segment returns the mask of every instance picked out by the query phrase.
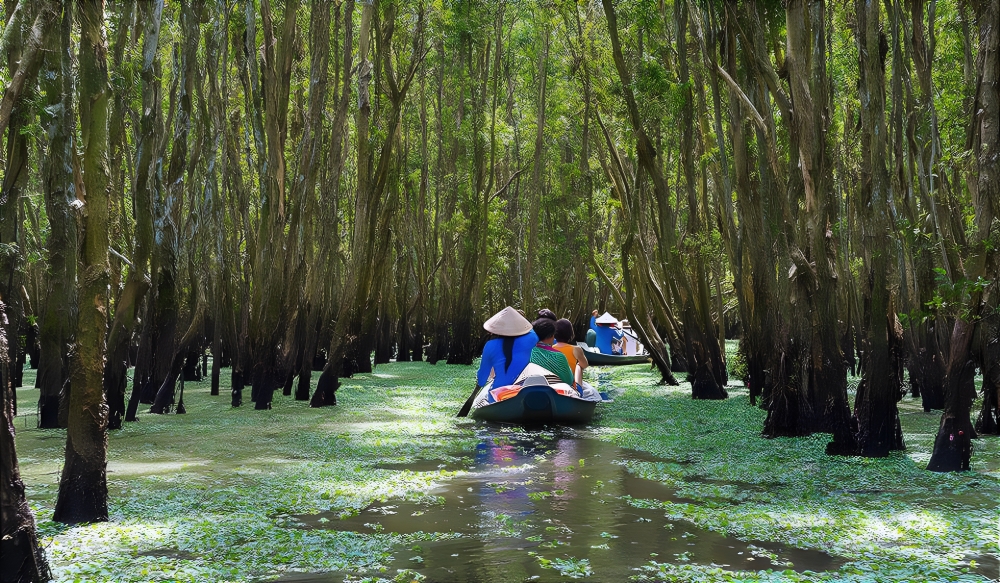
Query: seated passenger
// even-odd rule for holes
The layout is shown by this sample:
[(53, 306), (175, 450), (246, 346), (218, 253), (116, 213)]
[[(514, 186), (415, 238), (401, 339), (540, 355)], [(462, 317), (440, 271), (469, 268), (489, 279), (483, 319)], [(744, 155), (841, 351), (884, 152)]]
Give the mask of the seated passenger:
[(546, 308), (542, 308), (537, 311), (538, 318), (546, 318), (551, 320), (554, 322), (558, 320), (554, 312)]
[(561, 319), (556, 322), (555, 338), (556, 342), (553, 347), (560, 351), (566, 358), (571, 369), (574, 373), (574, 379), (578, 388), (582, 386), (583, 380), (583, 370), (589, 366), (584, 349), (576, 345), (574, 341), (574, 331), (572, 323), (567, 319)]
[(572, 386), (575, 386), (574, 375), (564, 354), (552, 347), (555, 341), (554, 337), (556, 326), (555, 322), (547, 318), (539, 318), (532, 323), (533, 330), (539, 339), (535, 347), (531, 352), (530, 362), (538, 365), (553, 373), (563, 382)]
[(608, 354), (622, 354), (622, 342), (623, 334), (621, 330), (617, 329), (618, 320), (606, 312), (599, 317), (592, 316), (591, 320), (591, 324), (596, 336), (595, 346), (601, 353)]
[(481, 362), (477, 375), (477, 385), (485, 386), (492, 376), (494, 388), (512, 384), (529, 362), (532, 351), (538, 341), (538, 337), (532, 329), (531, 323), (510, 306), (491, 317), (484, 325), (484, 329), (493, 334), (493, 338), (485, 344)]

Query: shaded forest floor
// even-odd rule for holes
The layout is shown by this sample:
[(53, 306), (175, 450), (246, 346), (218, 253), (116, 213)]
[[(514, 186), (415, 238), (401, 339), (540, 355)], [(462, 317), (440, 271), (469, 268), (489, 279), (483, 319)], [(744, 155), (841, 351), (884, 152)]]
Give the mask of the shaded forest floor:
[[(109, 437), (109, 482), (112, 519), (110, 523), (68, 528), (51, 522), (66, 432), (32, 430), (34, 417), (17, 421), (17, 446), (22, 472), (54, 570), (60, 581), (266, 581), (291, 573), (348, 572), (335, 581), (419, 580), (420, 561), (408, 573), (392, 570), (394, 556), (457, 534), (365, 532), (302, 528), (293, 517), (329, 512), (355, 514), (375, 503), (398, 500), (433, 504), (441, 501), (427, 494), (438, 484), (461, 478), (463, 472), (437, 468), (393, 469), (422, 460), (455, 460), (455, 451), (476, 451), (481, 424), (453, 416), (471, 389), (473, 370), (469, 367), (408, 363), (379, 366), (375, 373), (344, 381), (336, 408), (316, 409), (277, 394), (272, 412), (229, 407), (229, 396), (209, 397), (207, 383), (187, 383), (184, 396), (188, 415), (148, 415)], [(938, 474), (925, 471), (940, 413), (923, 414), (918, 401), (907, 397), (900, 406), (907, 450), (881, 460), (829, 457), (823, 453), (828, 436), (767, 440), (758, 437), (765, 412), (749, 406), (745, 389), (730, 389), (731, 398), (723, 402), (691, 401), (689, 385), (662, 388), (645, 365), (600, 370), (601, 384), (618, 395), (613, 403), (603, 406), (587, 436), (644, 453), (621, 462), (631, 476), (659, 481), (675, 495), (668, 500), (622, 496), (628, 506), (652, 511), (673, 521), (747, 541), (764, 541), (825, 552), (842, 559), (839, 569), (820, 573), (785, 570), (773, 555), (768, 570), (753, 570), (752, 563), (720, 565), (693, 561), (685, 553), (653, 555), (630, 567), (641, 581), (913, 581), (982, 580), (999, 577), (1000, 439), (984, 438), (975, 443), (972, 473)], [(516, 549), (549, 570), (537, 580), (606, 580), (577, 567), (573, 548), (556, 548), (537, 555), (530, 543)], [(37, 390), (18, 389), (19, 412), (34, 412)], [(615, 540), (589, 547), (588, 554), (614, 553)]]

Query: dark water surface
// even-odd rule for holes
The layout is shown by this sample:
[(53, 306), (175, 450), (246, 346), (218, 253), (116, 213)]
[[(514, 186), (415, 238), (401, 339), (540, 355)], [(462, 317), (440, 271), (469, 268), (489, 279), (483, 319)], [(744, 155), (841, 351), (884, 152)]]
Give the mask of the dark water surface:
[(845, 561), (822, 552), (785, 547), (779, 544), (740, 540), (665, 518), (663, 510), (634, 508), (628, 499), (688, 502), (675, 497), (673, 490), (656, 481), (640, 478), (626, 470), (627, 461), (670, 463), (590, 437), (587, 431), (569, 429), (510, 432), (496, 426), (479, 431), (477, 450), (454, 454), (460, 461), (421, 460), (415, 463), (386, 465), (381, 468), (414, 471), (460, 470), (464, 473), (445, 480), (432, 493), (440, 503), (429, 504), (392, 500), (371, 505), (358, 515), (342, 519), (335, 513), (296, 516), (294, 524), (302, 528), (350, 531), (410, 533), (423, 532), (449, 533), (453, 538), (397, 548), (386, 572), (306, 574), (289, 574), (278, 581), (323, 582), (356, 581), (365, 576), (392, 578), (398, 570), (411, 569), (425, 576), (427, 583), (566, 581), (573, 575), (589, 581), (627, 581), (646, 562), (685, 562), (737, 569), (837, 570)]

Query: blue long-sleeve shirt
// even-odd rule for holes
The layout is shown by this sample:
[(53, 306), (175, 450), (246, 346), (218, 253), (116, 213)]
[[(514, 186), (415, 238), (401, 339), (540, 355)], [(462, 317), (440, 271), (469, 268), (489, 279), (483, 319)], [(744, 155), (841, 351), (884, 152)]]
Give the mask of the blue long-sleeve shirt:
[(596, 332), (596, 341), (595, 346), (601, 353), (606, 354), (621, 353), (620, 348), (617, 352), (613, 351), (612, 344), (616, 341), (620, 341), (624, 334), (619, 329), (603, 325), (600, 326), (596, 324), (596, 317), (591, 316), (590, 327)]
[(492, 339), (485, 344), (481, 362), (477, 375), (477, 382), (479, 386), (485, 386), (489, 380), (490, 371), (494, 370), (495, 374), (492, 387), (499, 387), (513, 384), (517, 377), (529, 363), (532, 350), (539, 340), (534, 330), (515, 338), (511, 355), (511, 361), (508, 367), (502, 348), (503, 338)]

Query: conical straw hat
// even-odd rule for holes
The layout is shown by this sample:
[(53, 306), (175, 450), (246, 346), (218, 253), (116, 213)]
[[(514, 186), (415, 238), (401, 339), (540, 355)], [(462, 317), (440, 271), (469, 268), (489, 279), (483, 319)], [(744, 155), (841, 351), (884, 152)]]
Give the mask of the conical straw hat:
[(503, 336), (520, 336), (529, 332), (533, 329), (530, 322), (513, 308), (508, 306), (485, 322), (483, 328), (489, 332)]
[(597, 324), (617, 324), (619, 321), (608, 312), (606, 312), (595, 320)]

